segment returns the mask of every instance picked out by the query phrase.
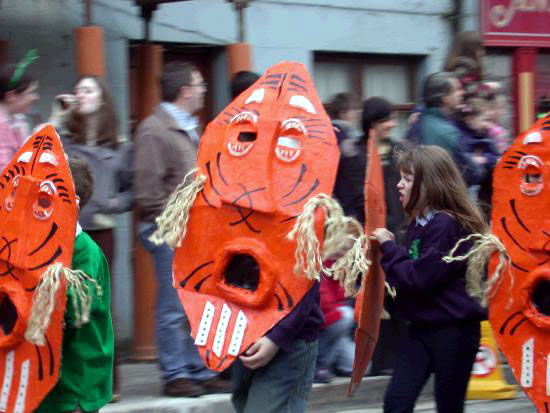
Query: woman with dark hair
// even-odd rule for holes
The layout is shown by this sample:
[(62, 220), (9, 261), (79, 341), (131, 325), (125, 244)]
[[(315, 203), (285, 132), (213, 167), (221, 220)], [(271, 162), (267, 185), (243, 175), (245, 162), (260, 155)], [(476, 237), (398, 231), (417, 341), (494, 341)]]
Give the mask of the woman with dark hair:
[[(130, 144), (119, 137), (117, 118), (112, 98), (103, 79), (92, 75), (86, 75), (79, 78), (74, 87), (74, 95), (67, 94), (56, 96), (51, 121), (59, 127), (65, 151), (70, 157), (85, 160), (91, 168), (94, 179), (94, 191), (88, 203), (80, 212), (79, 222), (82, 227), (99, 246), (107, 258), (111, 275), (115, 252), (115, 243), (114, 230), (116, 223), (116, 214), (130, 210), (132, 205), (131, 180), (132, 178)], [(115, 359), (113, 398), (118, 398), (117, 384), (118, 378)]]
[(1, 172), (30, 134), (28, 125), (24, 116), (29, 110), (33, 102), (39, 98), (38, 91), (38, 82), (31, 77), (27, 72), (27, 66), (37, 57), (28, 55), (22, 61), (16, 65), (6, 65), (0, 71), (0, 172)]

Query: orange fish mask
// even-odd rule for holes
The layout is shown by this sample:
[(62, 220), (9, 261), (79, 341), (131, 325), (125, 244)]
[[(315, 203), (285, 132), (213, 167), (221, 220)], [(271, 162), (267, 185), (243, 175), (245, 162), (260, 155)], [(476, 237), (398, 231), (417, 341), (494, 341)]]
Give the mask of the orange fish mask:
[[(237, 98), (209, 124), (201, 140), (197, 164), (206, 180), (191, 209), (186, 236), (181, 246), (175, 250), (174, 267), (174, 282), (191, 325), (192, 336), (207, 367), (219, 371), (228, 367), (236, 357), (262, 336), (296, 306), (311, 286), (311, 280), (293, 274), (296, 243), (285, 239), (305, 203), (319, 193), (332, 193), (339, 155), (337, 143), (330, 120), (325, 112), (308, 73), (302, 64), (283, 62), (272, 67), (252, 86)], [(316, 226), (317, 238), (322, 239), (322, 219)]]
[(55, 262), (69, 267), (72, 259), (77, 217), (77, 209), (74, 186), (61, 143), (53, 127), (47, 126), (29, 138), (4, 170), (0, 179), (0, 328), (0, 412), (32, 412), (58, 381), (61, 358), (62, 327), (66, 298), (64, 282), (58, 291), (55, 307), (50, 317), (49, 327), (44, 331), (44, 345), (32, 344), (26, 337), (34, 294), (46, 270)]
[[(355, 354), (352, 375), (347, 395), (352, 396), (355, 389), (361, 382), (368, 364), (372, 357), (378, 338), (381, 313), (383, 308), (385, 276), (379, 261), (380, 254), (378, 245), (371, 241), (368, 248), (371, 262), (355, 304), (355, 319), (358, 324), (355, 334)], [(364, 187), (365, 199), (365, 234), (371, 234), (377, 228), (386, 226), (386, 208), (383, 171), (378, 152), (376, 134), (371, 129), (368, 144), (368, 159), (367, 174)]]
[[(520, 135), (500, 160), (494, 172), (493, 193), (492, 231), (504, 244), (511, 258), (511, 278), (505, 275), (489, 301), (489, 318), (497, 342), (512, 368), (518, 382), (531, 399), (539, 412), (548, 412), (550, 408), (550, 315), (550, 213), (546, 210), (550, 199), (550, 116), (539, 121), (530, 129)], [(491, 263), (492, 268), (496, 268), (497, 260), (495, 257)]]

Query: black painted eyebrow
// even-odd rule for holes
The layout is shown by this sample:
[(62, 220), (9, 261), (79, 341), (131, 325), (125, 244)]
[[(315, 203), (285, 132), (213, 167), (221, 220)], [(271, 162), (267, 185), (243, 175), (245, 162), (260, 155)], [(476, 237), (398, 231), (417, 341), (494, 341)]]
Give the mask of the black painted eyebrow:
[(294, 82), (290, 81), (289, 84), (295, 87), (297, 87), (306, 92), (308, 92), (308, 89), (306, 87), (296, 83), (297, 82)]
[(292, 80), (297, 80), (303, 83), (305, 83), (305, 80), (301, 78), (301, 77), (296, 74), (292, 74), (291, 77)]

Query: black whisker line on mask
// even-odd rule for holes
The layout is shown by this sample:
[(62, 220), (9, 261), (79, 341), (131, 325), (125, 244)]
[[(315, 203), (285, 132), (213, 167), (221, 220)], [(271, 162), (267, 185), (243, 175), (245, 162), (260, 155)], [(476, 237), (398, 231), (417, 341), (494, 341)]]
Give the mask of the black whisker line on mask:
[(183, 289), (187, 283), (193, 276), (195, 274), (202, 269), (214, 263), (214, 261), (208, 261), (198, 266), (180, 282), (180, 285)]
[(315, 179), (315, 180), (311, 187), (306, 194), (296, 200), (282, 206), (285, 207), (286, 207), (299, 203), (304, 200), (312, 194), (319, 185), (320, 183), (318, 179)]
[(522, 251), (527, 252), (527, 251), (513, 236), (510, 232), (507, 226), (505, 217), (502, 217), (500, 221), (502, 226), (504, 230), (508, 236)]
[(258, 192), (262, 191), (266, 189), (266, 187), (263, 187), (257, 188), (253, 190), (248, 191), (245, 186), (241, 183), (239, 183), (239, 184), (243, 190), (243, 193), (233, 200), (232, 205), (235, 205), (241, 198), (245, 196), (248, 198), (249, 202), (249, 207), (247, 207), (253, 209), (253, 201), (251, 196), (250, 195), (256, 192)]
[(282, 302), (281, 298), (279, 297), (277, 293), (274, 293), (274, 297), (276, 298), (278, 305), (278, 311), (283, 311), (284, 308)]
[(54, 222), (52, 225), (49, 233), (41, 244), (32, 251), (29, 253), (29, 257), (33, 255), (44, 247), (50, 240), (55, 234), (57, 232), (58, 228), (57, 224)]
[(42, 263), (34, 267), (30, 268), (29, 267), (29, 271), (34, 271), (41, 268), (45, 267), (53, 263), (56, 259), (56, 258), (60, 256), (62, 252), (62, 250), (61, 246), (59, 246), (52, 256), (49, 259)]
[(215, 187), (213, 181), (211, 172), (210, 161), (207, 161), (205, 165), (206, 167), (210, 183), (210, 185), (213, 191), (219, 196), (221, 196), (217, 189)]
[(525, 272), (530, 272), (526, 269), (525, 269), (522, 267), (518, 265), (512, 261), (511, 263), (513, 267), (520, 271)]
[(216, 161), (218, 174), (223, 183), (227, 186), (228, 185), (222, 173), (220, 164), (221, 152), (218, 152), (216, 157)]
[(279, 282), (278, 283), (279, 287), (280, 286), (284, 293), (287, 300), (288, 308), (291, 308), (294, 304), (293, 300), (291, 296), (288, 292), (286, 288)]
[(206, 197), (204, 190), (203, 188), (200, 192), (202, 197), (205, 202), (209, 207), (214, 208), (214, 206), (210, 203)]
[(50, 367), (49, 372), (50, 376), (53, 376), (54, 372), (54, 356), (51, 344), (46, 334), (45, 336), (46, 342), (48, 347), (50, 359)]
[(34, 345), (36, 352), (38, 360), (38, 378), (41, 382), (43, 379), (43, 363), (42, 358), (39, 347), (36, 345)]
[(512, 314), (504, 321), (499, 330), (499, 334), (503, 335), (509, 322), (518, 315), (522, 313), (522, 311), (518, 311)]
[(523, 222), (519, 216), (516, 207), (515, 199), (511, 199), (509, 203), (511, 207), (513, 213), (517, 221), (523, 229), (525, 229), (526, 232), (530, 233), (530, 231)]
[(195, 291), (198, 292), (199, 292), (204, 282), (212, 276), (212, 274), (209, 274), (197, 283), (194, 287)]
[(522, 325), (527, 319), (527, 317), (523, 317), (510, 331), (509, 334), (510, 336), (514, 335), (515, 332), (521, 324)]
[(303, 163), (302, 164), (300, 173), (294, 185), (291, 190), (282, 197), (283, 199), (289, 196), (294, 192), (301, 182), (307, 170), (307, 166)]
[(255, 233), (260, 233), (261, 231), (252, 226), (252, 225), (248, 220), (249, 217), (253, 215), (254, 211), (250, 210), (248, 214), (245, 215), (240, 207), (236, 205), (232, 205), (237, 211), (241, 217), (241, 219), (237, 221), (228, 223), (230, 226), (234, 226), (243, 223), (248, 227), (248, 229)]

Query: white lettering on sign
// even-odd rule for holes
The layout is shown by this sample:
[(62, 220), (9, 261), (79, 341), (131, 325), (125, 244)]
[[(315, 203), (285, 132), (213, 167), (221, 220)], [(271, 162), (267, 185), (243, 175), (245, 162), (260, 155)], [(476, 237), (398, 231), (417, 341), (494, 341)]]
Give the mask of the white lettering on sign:
[(490, 20), (493, 25), (498, 28), (503, 28), (509, 25), (516, 13), (527, 12), (525, 13), (534, 12), (550, 12), (550, 0), (510, 0), (507, 7), (505, 4), (496, 5), (492, 7), (489, 13)]

